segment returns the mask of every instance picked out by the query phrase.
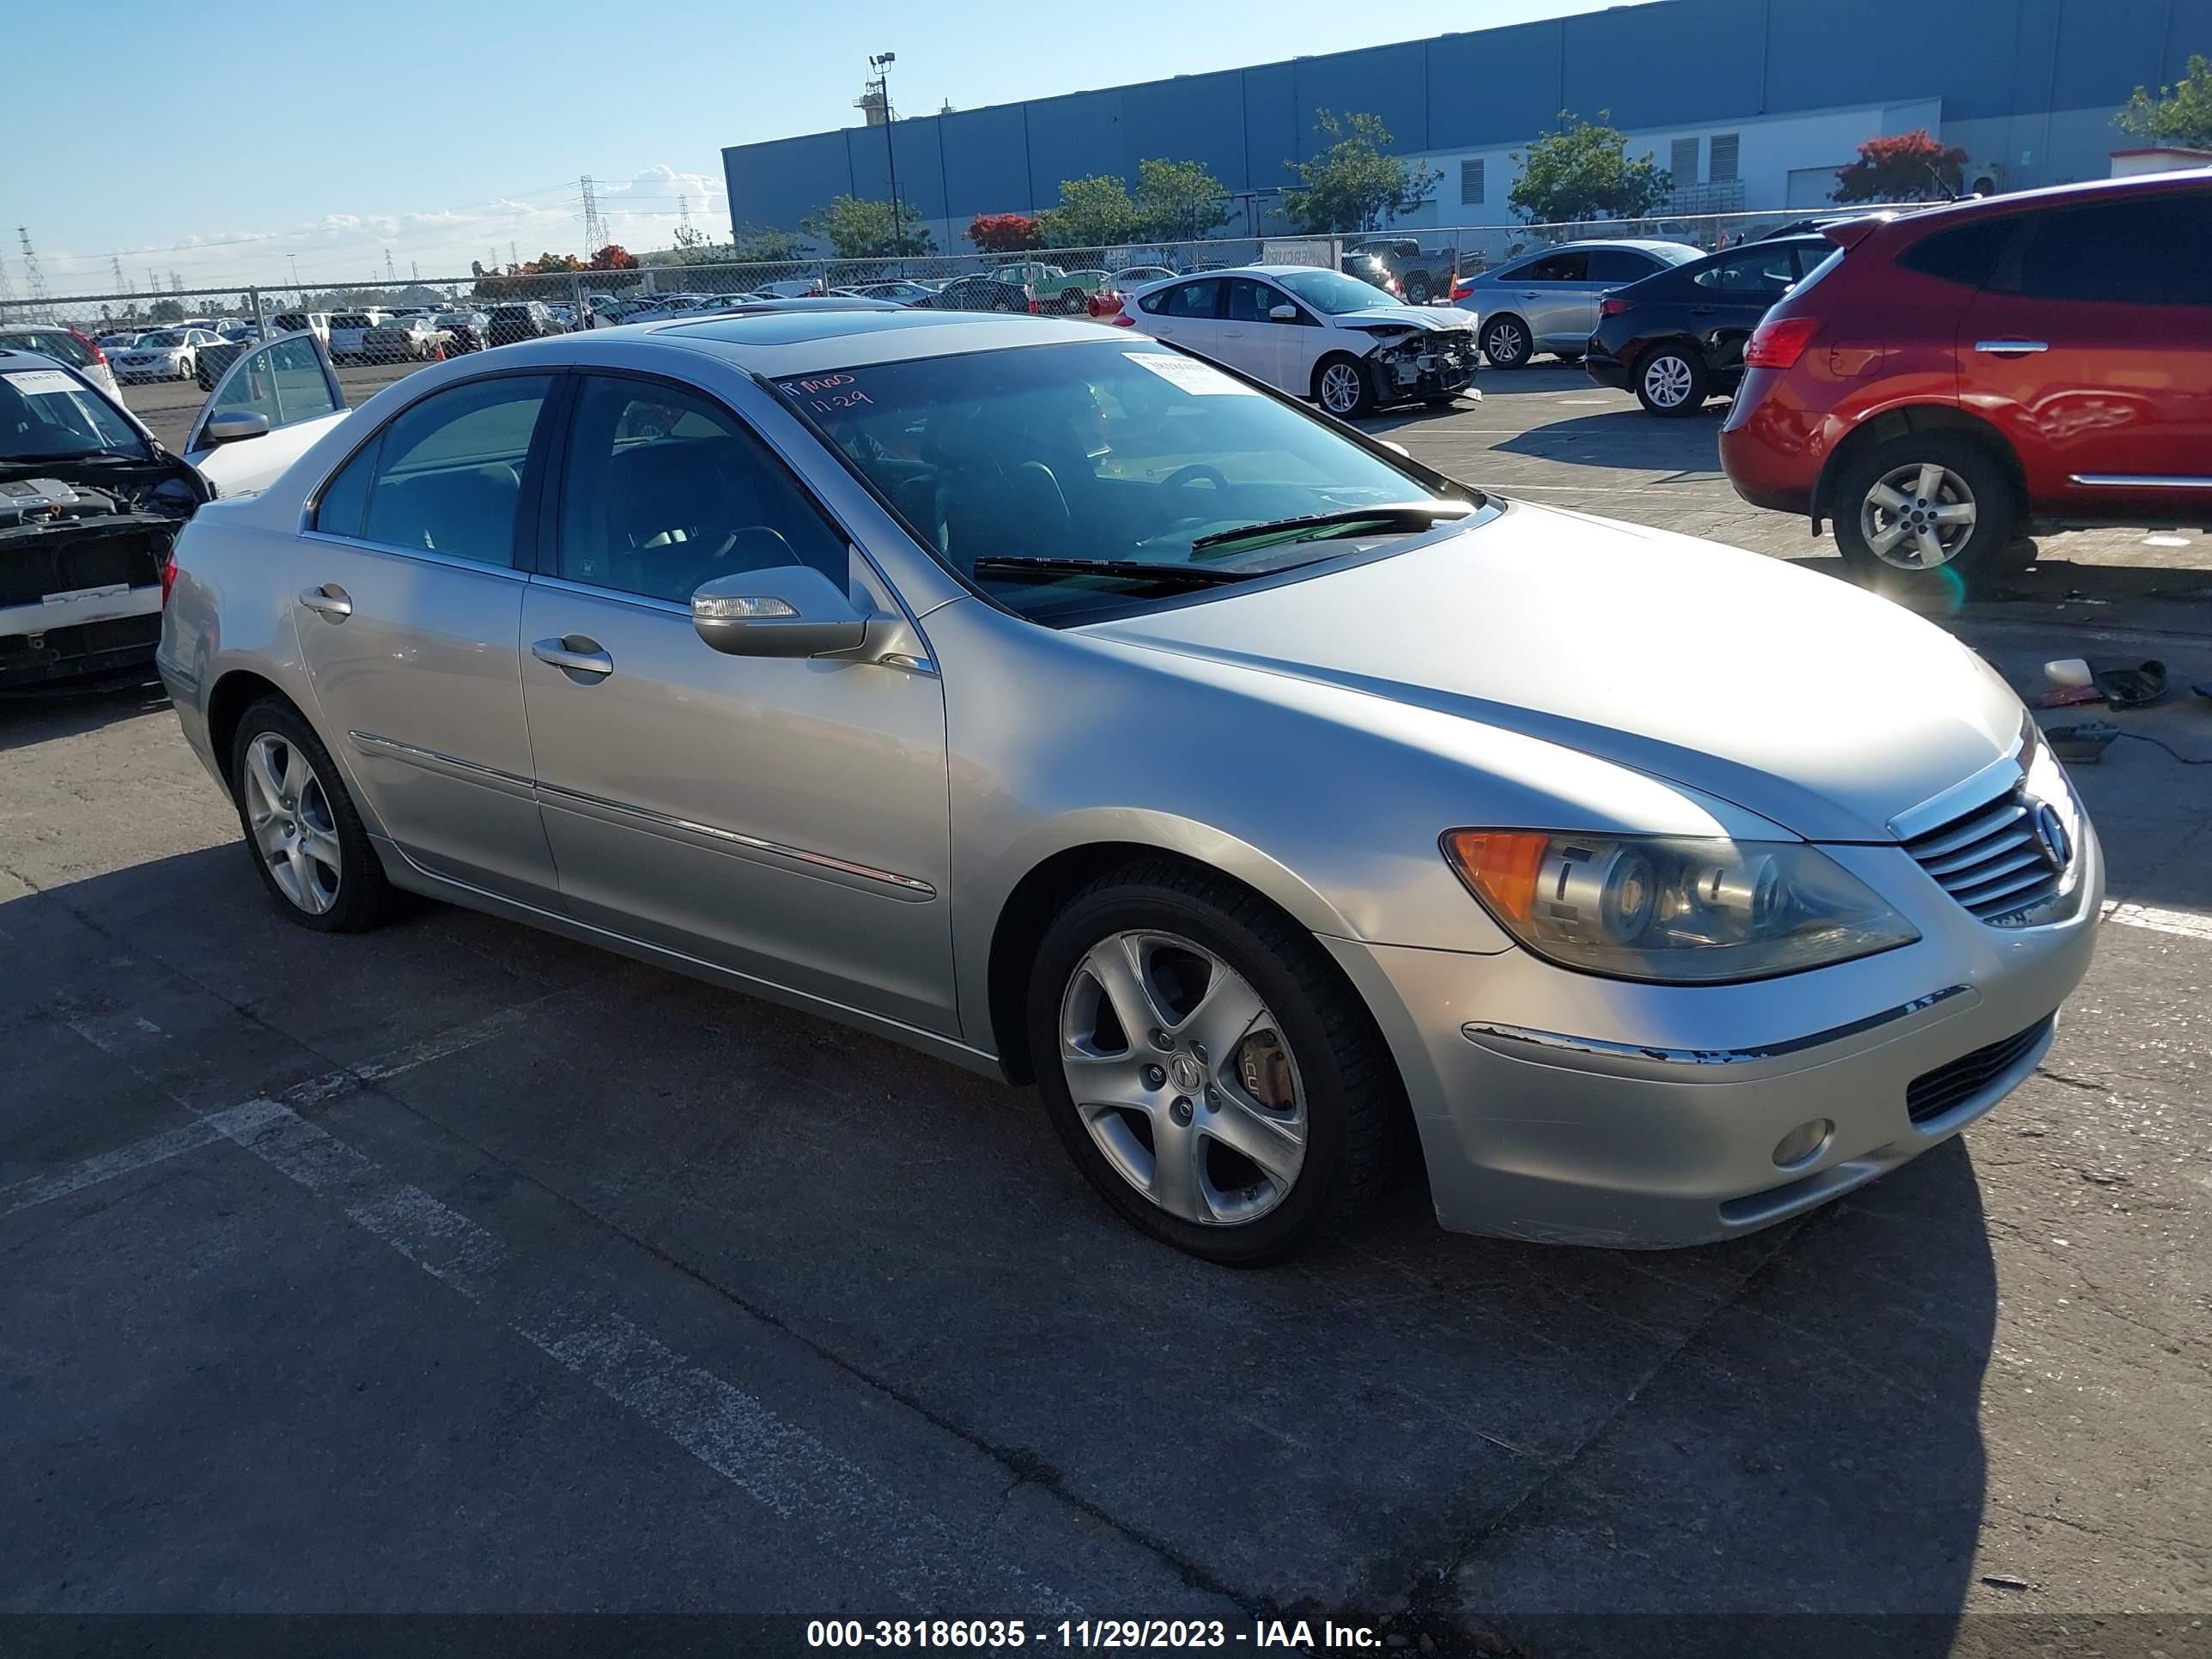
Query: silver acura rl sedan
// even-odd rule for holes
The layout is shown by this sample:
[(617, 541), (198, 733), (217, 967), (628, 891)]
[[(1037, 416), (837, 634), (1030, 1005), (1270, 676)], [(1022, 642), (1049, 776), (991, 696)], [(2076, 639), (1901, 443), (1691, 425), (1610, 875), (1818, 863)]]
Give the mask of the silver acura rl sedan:
[(1759, 1228), (1846, 1192), (1959, 1133), (2031, 1072), (2090, 958), (2103, 878), (2100, 847), (2065, 774), (2001, 678), (1946, 634), (1875, 596), (1765, 557), (1487, 494), (1192, 355), (1079, 321), (819, 310), (668, 321), (544, 340), (434, 366), (390, 386), (316, 440), (264, 494), (204, 507), (179, 538), (159, 660), (187, 738), (236, 805), (254, 867), (284, 915), (331, 933), (368, 927), (398, 888), (489, 911), (819, 1013), (1038, 1091), (1066, 1149), (1110, 1205), (1158, 1238), (1222, 1263), (1279, 1257), (1385, 1194), (1402, 1150), (1419, 1146), (1438, 1219), (1450, 1229), (1600, 1246), (1687, 1245)]

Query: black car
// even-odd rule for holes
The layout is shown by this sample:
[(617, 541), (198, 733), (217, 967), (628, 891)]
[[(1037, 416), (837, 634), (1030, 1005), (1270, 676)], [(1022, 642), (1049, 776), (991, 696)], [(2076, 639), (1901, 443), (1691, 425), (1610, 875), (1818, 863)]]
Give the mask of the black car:
[(1030, 296), (1025, 288), (1003, 281), (988, 273), (957, 278), (943, 285), (931, 298), (915, 302), (916, 308), (1013, 313), (1028, 313), (1031, 308)]
[(1743, 345), (1765, 312), (1838, 248), (1823, 236), (1800, 236), (1763, 240), (1683, 264), (1618, 289), (1602, 297), (1596, 331), (1590, 336), (1583, 367), (1600, 385), (1634, 391), (1646, 410), (1662, 416), (1694, 413), (1714, 393), (1732, 391), (1742, 375)]
[(493, 305), (489, 311), (489, 345), (496, 346), (565, 333), (568, 331), (542, 302), (536, 301)]

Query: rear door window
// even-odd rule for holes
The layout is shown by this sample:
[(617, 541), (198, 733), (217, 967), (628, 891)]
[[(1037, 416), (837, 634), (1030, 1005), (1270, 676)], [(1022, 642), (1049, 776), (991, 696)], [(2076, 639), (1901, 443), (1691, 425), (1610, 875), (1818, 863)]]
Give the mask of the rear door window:
[(2016, 253), (2016, 291), (2027, 298), (2145, 305), (2212, 306), (2212, 191), (2197, 191), (2185, 194), (2160, 192), (2045, 211), (2033, 216)]
[(553, 381), (546, 375), (501, 375), (473, 381), (433, 394), (400, 413), (331, 480), (321, 494), (315, 527), (406, 552), (428, 552), (501, 567), (512, 567), (522, 477), (536, 427)]

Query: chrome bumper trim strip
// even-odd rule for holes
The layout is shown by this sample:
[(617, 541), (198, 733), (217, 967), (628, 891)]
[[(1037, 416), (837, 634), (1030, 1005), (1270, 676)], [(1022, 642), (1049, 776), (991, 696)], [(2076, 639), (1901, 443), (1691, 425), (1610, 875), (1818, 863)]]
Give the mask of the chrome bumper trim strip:
[(1477, 1044), (1502, 1041), (1548, 1050), (1696, 1067), (1717, 1067), (1770, 1060), (1835, 1042), (1895, 1021), (1969, 992), (1969, 986), (1955, 984), (1861, 1019), (1799, 1037), (1753, 1048), (1694, 1049), (1635, 1045), (1497, 1024), (1471, 1023), (1462, 1025), (1462, 1036)]

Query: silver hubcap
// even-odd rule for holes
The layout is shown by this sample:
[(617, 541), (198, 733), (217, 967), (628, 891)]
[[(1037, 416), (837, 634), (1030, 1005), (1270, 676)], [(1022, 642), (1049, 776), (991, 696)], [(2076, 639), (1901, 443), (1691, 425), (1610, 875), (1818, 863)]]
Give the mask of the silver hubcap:
[(1328, 368), (1322, 376), (1322, 402), (1331, 413), (1343, 414), (1354, 408), (1358, 401), (1359, 387), (1358, 374), (1350, 365), (1340, 363)]
[(1064, 994), (1060, 1025), (1062, 1069), (1078, 1112), (1102, 1154), (1128, 1183), (1168, 1213), (1199, 1225), (1231, 1225), (1255, 1220), (1274, 1208), (1291, 1192), (1303, 1166), (1308, 1128), (1304, 1092), (1287, 1042), (1258, 994), (1220, 958), (1188, 939), (1158, 932), (1123, 932), (1100, 941), (1079, 963)]
[(253, 738), (246, 752), (244, 780), (250, 826), (259, 854), (285, 897), (308, 915), (325, 914), (336, 901), (340, 883), (341, 853), (333, 816), (325, 793), (304, 753), (277, 733), (265, 732)]
[(1494, 361), (1516, 362), (1522, 351), (1522, 336), (1518, 329), (1510, 325), (1501, 324), (1492, 330), (1485, 354)]
[(1656, 358), (1647, 368), (1644, 378), (1644, 390), (1650, 402), (1663, 408), (1679, 407), (1690, 395), (1692, 378), (1690, 365), (1681, 357), (1668, 355)]
[(1947, 564), (1972, 535), (1978, 513), (1973, 495), (1963, 477), (1938, 464), (1928, 463), (1903, 465), (1887, 473), (1871, 488), (1861, 507), (1861, 531), (1869, 548), (1882, 562), (1902, 569), (1929, 569)]

